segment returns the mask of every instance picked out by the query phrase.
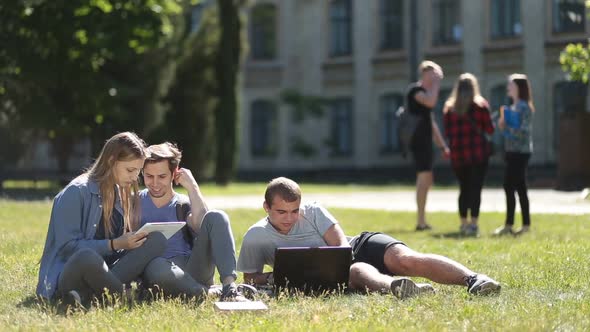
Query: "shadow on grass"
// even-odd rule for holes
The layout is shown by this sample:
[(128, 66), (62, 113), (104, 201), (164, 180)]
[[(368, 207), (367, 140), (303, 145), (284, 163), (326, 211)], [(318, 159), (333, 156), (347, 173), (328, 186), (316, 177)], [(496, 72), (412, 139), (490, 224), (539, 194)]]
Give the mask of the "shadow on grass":
[(434, 233), (430, 235), (432, 238), (441, 239), (461, 239), (472, 238), (476, 238), (476, 236), (471, 236), (465, 235), (460, 232), (450, 232), (446, 233)]

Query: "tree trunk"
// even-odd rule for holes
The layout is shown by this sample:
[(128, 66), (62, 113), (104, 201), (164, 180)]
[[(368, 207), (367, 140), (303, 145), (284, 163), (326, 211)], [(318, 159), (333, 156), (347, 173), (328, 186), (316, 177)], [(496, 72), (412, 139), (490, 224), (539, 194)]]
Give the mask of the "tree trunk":
[(237, 79), (239, 68), (241, 44), (241, 38), (240, 34), (241, 26), (239, 15), (239, 6), (235, 0), (218, 0), (218, 8), (221, 36), (218, 48), (218, 57), (216, 65), (216, 71), (218, 82), (218, 92), (219, 100), (215, 114), (215, 122), (217, 150), (215, 172), (215, 181), (219, 184), (226, 185), (231, 179), (234, 173), (236, 160), (238, 107), (237, 102)]

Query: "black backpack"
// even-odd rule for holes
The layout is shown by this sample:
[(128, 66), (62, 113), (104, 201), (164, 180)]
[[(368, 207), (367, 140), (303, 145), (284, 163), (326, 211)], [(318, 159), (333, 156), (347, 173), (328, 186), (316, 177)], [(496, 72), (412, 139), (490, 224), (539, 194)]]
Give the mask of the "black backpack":
[[(175, 206), (176, 210), (176, 216), (178, 221), (183, 221), (187, 222), (188, 216), (191, 212), (191, 208), (190, 201), (179, 199)], [(193, 233), (188, 224), (182, 228), (185, 240), (190, 244), (191, 250), (193, 245), (194, 237)]]

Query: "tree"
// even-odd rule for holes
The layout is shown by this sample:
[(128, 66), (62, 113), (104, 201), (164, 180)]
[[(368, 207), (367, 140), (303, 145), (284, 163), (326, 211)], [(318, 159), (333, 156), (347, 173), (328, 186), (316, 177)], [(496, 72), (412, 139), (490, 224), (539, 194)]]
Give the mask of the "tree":
[(165, 98), (167, 109), (165, 113), (165, 121), (150, 135), (150, 139), (155, 142), (161, 142), (166, 140), (176, 142), (183, 150), (183, 165), (193, 170), (195, 177), (199, 180), (208, 177), (210, 169), (214, 162), (211, 157), (215, 154), (214, 122), (213, 117), (217, 99), (216, 92), (217, 82), (214, 69), (217, 56), (219, 37), (218, 18), (215, 6), (210, 6), (202, 12), (198, 31), (189, 33), (181, 44), (182, 54), (178, 60), (173, 81)]
[(217, 0), (221, 34), (218, 49), (218, 55), (215, 68), (218, 85), (217, 91), (218, 101), (215, 113), (216, 145), (216, 158), (215, 179), (216, 183), (223, 185), (227, 184), (234, 174), (236, 161), (238, 110), (237, 95), (237, 81), (239, 70), (242, 44), (241, 31), (242, 26), (239, 15), (240, 0)]
[[(0, 112), (7, 113), (10, 108), (16, 110), (16, 116), (11, 118), (25, 128), (30, 128), (50, 138), (57, 154), (59, 169), (65, 172), (73, 143), (85, 137), (102, 137), (107, 133), (126, 126), (131, 118), (142, 118), (142, 114), (128, 113), (124, 96), (127, 91), (131, 96), (134, 80), (127, 83), (120, 74), (123, 69), (146, 63), (137, 59), (164, 45), (174, 35), (173, 16), (181, 14), (181, 7), (173, 0), (18, 0), (9, 0), (0, 2), (0, 35), (3, 40), (3, 46), (0, 50)], [(144, 77), (144, 82), (154, 79)]]
[[(585, 47), (582, 43), (572, 44), (568, 44), (564, 50), (560, 53), (560, 62), (564, 71), (569, 75), (572, 80), (580, 81), (586, 84), (589, 82), (590, 70), (590, 39)], [(590, 8), (590, 0), (586, 0), (586, 9)], [(590, 11), (586, 17), (590, 20)]]

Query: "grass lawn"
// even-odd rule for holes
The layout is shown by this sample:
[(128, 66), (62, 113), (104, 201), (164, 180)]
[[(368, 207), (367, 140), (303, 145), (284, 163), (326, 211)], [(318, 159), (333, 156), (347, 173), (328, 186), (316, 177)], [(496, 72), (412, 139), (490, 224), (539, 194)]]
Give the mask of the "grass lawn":
[[(334, 296), (326, 298), (284, 297), (265, 299), (271, 310), (261, 313), (243, 313), (223, 314), (215, 312), (211, 300), (199, 305), (174, 300), (135, 304), (131, 306), (117, 305), (101, 309), (93, 308), (88, 313), (56, 314), (54, 309), (43, 306), (32, 299), (37, 279), (38, 263), (43, 247), (51, 205), (48, 201), (20, 202), (0, 199), (0, 330), (197, 330), (202, 331), (225, 330), (262, 330), (266, 331), (301, 330), (356, 330), (361, 331), (440, 330), (557, 330), (570, 331), (590, 329), (590, 314), (589, 257), (590, 217), (583, 216), (533, 215), (533, 232), (520, 238), (492, 238), (488, 234), (503, 221), (503, 215), (492, 213), (481, 215), (482, 236), (478, 239), (456, 237), (458, 223), (454, 214), (439, 213), (430, 215), (429, 219), (435, 230), (429, 233), (413, 233), (414, 215), (410, 213), (336, 209), (331, 210), (349, 235), (365, 230), (380, 230), (399, 238), (416, 250), (443, 254), (458, 260), (474, 270), (488, 274), (501, 282), (504, 287), (501, 294), (495, 297), (474, 297), (467, 294), (464, 287), (436, 285), (437, 294), (401, 301), (390, 295), (368, 295)], [(238, 249), (247, 227), (262, 216), (260, 210), (229, 210)]]

